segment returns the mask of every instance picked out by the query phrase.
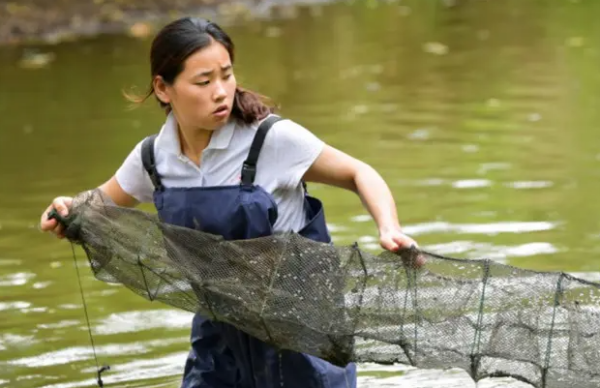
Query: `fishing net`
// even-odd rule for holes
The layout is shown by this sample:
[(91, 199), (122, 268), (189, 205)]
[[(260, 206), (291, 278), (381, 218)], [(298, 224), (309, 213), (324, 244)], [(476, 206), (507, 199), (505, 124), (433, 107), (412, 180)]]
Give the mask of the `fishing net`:
[[(227, 241), (217, 236), (160, 222), (157, 215), (113, 205), (98, 189), (78, 195), (65, 222), (67, 238), (85, 249), (95, 277), (105, 282), (122, 284), (145, 298), (226, 322), (272, 345), (314, 355), (341, 366), (349, 362), (401, 363), (424, 368), (463, 368), (476, 380), (492, 376), (510, 376), (538, 387), (600, 387), (600, 285), (575, 278), (563, 273), (540, 273), (484, 260), (479, 261), (448, 258), (413, 249), (396, 253), (386, 252), (376, 255), (360, 250), (357, 245), (339, 246), (315, 242), (292, 233), (241, 241)], [(414, 265), (419, 255), (426, 260), (423, 266)]]

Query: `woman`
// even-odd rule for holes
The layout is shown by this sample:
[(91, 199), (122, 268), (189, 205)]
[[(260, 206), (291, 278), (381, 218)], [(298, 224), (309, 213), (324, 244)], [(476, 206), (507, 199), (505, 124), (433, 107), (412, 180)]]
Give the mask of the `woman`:
[[(310, 132), (294, 122), (277, 117), (257, 94), (238, 88), (233, 70), (234, 46), (228, 35), (212, 22), (195, 18), (182, 18), (164, 27), (155, 38), (151, 50), (152, 82), (148, 93), (142, 101), (154, 94), (167, 113), (167, 118), (158, 135), (146, 138), (136, 146), (113, 177), (99, 187), (119, 206), (128, 206), (153, 201), (163, 221), (221, 235), (228, 239), (252, 238), (290, 230), (317, 241), (331, 242), (320, 201), (307, 195), (304, 181), (319, 182), (351, 190), (358, 194), (377, 224), (382, 247), (392, 251), (417, 244), (402, 233), (391, 193), (382, 178), (369, 166), (325, 144)], [(184, 371), (182, 387), (356, 387), (356, 367), (352, 363), (342, 368), (305, 354), (277, 350), (229, 325), (213, 322), (197, 314), (192, 323), (191, 350)], [(57, 197), (42, 215), (41, 228), (63, 237), (61, 226), (46, 216), (53, 207), (65, 216), (72, 201), (70, 197)]]

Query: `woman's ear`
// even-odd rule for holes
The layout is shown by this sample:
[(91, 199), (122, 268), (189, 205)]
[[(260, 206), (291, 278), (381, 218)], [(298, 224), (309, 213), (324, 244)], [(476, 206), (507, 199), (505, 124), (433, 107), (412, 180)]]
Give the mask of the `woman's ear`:
[(165, 104), (170, 104), (170, 98), (169, 87), (168, 85), (161, 76), (156, 76), (153, 81), (153, 86), (154, 92), (156, 96), (159, 100)]

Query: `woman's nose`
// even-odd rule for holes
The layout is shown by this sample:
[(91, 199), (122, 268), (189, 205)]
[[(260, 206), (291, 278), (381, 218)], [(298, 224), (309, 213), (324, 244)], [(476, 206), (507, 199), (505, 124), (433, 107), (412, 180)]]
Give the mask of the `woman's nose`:
[(215, 100), (219, 100), (225, 98), (227, 93), (222, 83), (217, 81), (213, 96)]

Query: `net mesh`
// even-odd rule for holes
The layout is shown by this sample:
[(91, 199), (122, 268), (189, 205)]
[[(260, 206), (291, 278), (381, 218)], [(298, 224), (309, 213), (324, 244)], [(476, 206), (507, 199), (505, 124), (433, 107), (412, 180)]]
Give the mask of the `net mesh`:
[[(600, 285), (561, 273), (535, 272), (484, 260), (467, 260), (444, 257), (412, 249), (395, 254), (387, 251), (377, 255), (360, 250), (358, 246), (339, 246), (315, 242), (292, 233), (241, 241), (227, 241), (217, 236), (160, 222), (156, 215), (137, 210), (115, 206), (98, 189), (78, 195), (67, 218), (67, 237), (85, 250), (96, 278), (105, 282), (120, 283), (145, 298), (225, 322), (277, 347), (311, 354), (341, 366), (349, 362), (401, 363), (422, 368), (463, 368), (476, 380), (493, 376), (510, 376), (541, 388), (600, 387)], [(414, 266), (419, 255), (426, 260), (423, 266)]]

